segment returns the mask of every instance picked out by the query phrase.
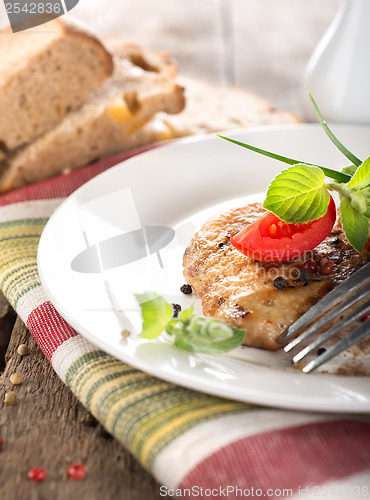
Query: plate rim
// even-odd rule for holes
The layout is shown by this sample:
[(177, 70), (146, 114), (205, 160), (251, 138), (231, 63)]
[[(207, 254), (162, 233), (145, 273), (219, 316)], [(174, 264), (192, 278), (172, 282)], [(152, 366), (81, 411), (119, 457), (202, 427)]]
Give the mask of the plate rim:
[[(70, 315), (59, 303), (55, 304), (53, 299), (51, 299), (52, 304), (62, 317), (79, 333), (93, 344), (117, 359), (127, 363), (153, 376), (192, 390), (200, 390), (205, 393), (238, 401), (286, 409), (320, 412), (332, 412), (345, 411), (351, 413), (356, 413), (370, 410), (370, 392), (368, 396), (369, 400), (362, 403), (357, 401), (355, 409), (347, 408), (335, 401), (327, 401), (322, 409), (312, 408), (305, 396), (301, 397), (302, 401), (289, 402), (285, 401), (276, 401), (272, 404), (266, 403), (266, 398), (257, 394), (253, 397), (253, 401), (247, 400), (246, 397), (238, 398), (236, 394), (231, 398), (214, 387), (201, 384), (195, 388), (193, 384), (187, 381), (187, 377), (181, 377), (173, 374), (160, 373), (152, 367), (144, 366), (142, 360), (123, 359), (117, 355), (112, 347), (101, 339), (97, 343), (95, 337), (82, 327), (74, 328), (75, 321)], [(147, 150), (119, 163), (94, 177), (78, 188), (61, 203), (49, 219), (41, 235), (37, 255), (37, 264), (42, 285), (48, 298), (53, 296), (43, 272), (43, 264), (41, 260), (42, 250), (45, 243), (45, 236), (58, 215), (71, 200), (83, 191), (91, 189), (93, 185), (98, 183), (102, 176), (109, 176), (114, 170), (123, 168), (132, 163), (137, 163), (144, 156), (149, 156), (165, 149), (176, 149), (185, 145), (215, 139), (216, 133), (205, 134), (178, 139), (162, 146)], [(269, 133), (276, 131), (295, 130), (304, 130), (321, 129), (320, 125), (304, 123), (299, 124), (261, 126), (228, 130), (220, 133), (226, 133), (236, 135), (242, 134)], [(329, 381), (334, 379), (336, 383), (341, 378), (348, 381), (368, 380), (369, 376), (346, 376), (314, 373), (309, 375), (310, 379), (324, 378)], [(370, 126), (364, 125), (336, 124), (337, 128), (370, 130)], [(297, 372), (299, 380), (307, 375)], [(274, 367), (262, 367), (273, 371)], [(293, 376), (292, 371), (289, 376)], [(225, 391), (231, 388), (227, 387)]]

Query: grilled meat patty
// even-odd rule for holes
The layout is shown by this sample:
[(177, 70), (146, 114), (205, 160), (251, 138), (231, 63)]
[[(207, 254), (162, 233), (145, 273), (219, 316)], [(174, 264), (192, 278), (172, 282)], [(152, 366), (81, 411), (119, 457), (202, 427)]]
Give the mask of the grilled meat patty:
[[(330, 235), (312, 251), (291, 262), (277, 263), (265, 263), (256, 261), (243, 255), (230, 244), (229, 239), (247, 225), (253, 222), (265, 212), (260, 204), (251, 204), (244, 207), (230, 210), (211, 219), (194, 235), (184, 255), (183, 261), (185, 278), (202, 302), (204, 315), (222, 320), (230, 324), (246, 330), (243, 345), (275, 350), (281, 346), (276, 342), (280, 334), (334, 287), (346, 278), (370, 259), (370, 239), (361, 255), (350, 246), (342, 230), (339, 217)], [(327, 275), (316, 273), (307, 281), (305, 274), (300, 271), (307, 260), (313, 260), (318, 264), (325, 258), (334, 262), (333, 270)], [(283, 277), (286, 281), (285, 289), (277, 289), (273, 283), (276, 277)]]

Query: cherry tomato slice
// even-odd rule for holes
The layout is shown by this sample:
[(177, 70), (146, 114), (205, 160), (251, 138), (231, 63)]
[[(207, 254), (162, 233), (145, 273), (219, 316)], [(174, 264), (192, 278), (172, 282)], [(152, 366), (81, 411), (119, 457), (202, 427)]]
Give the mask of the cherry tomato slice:
[(278, 262), (291, 260), (313, 249), (327, 237), (331, 231), (336, 219), (336, 211), (335, 202), (330, 195), (330, 200), (326, 214), (322, 217), (314, 221), (301, 224), (293, 224), (284, 222), (271, 212), (267, 212), (263, 215), (255, 222), (247, 226), (230, 239), (232, 245), (243, 254), (257, 260), (267, 262)]

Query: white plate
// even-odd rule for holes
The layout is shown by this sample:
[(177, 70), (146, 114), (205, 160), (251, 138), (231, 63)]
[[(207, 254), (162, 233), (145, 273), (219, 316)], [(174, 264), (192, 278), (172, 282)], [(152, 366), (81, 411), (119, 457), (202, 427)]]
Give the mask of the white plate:
[[(182, 255), (187, 244), (196, 229), (222, 208), (262, 198), (268, 183), (281, 168), (282, 164), (226, 142), (213, 135), (182, 140), (135, 157), (109, 170), (90, 181), (70, 196), (52, 216), (42, 235), (38, 255), (39, 272), (47, 295), (61, 315), (79, 332), (96, 345), (115, 357), (155, 376), (186, 387), (227, 398), (260, 404), (295, 409), (325, 411), (370, 412), (370, 385), (368, 377), (337, 376), (320, 373), (305, 375), (293, 370), (285, 353), (272, 353), (250, 348), (240, 348), (226, 355), (207, 355), (191, 354), (176, 349), (163, 338), (153, 341), (140, 340), (136, 335), (140, 330), (141, 320), (134, 294), (145, 290), (162, 294), (171, 302), (187, 306), (193, 301), (178, 290), (184, 282), (182, 274)], [(300, 125), (228, 132), (230, 136), (296, 159), (338, 168), (347, 163), (318, 125)], [(132, 230), (140, 240), (144, 227), (163, 226), (164, 240), (159, 243), (160, 251), (156, 254), (149, 231), (145, 257), (126, 253), (124, 259), (133, 261), (122, 266), (122, 249), (109, 257), (113, 269), (92, 273), (80, 272), (84, 265), (93, 268), (99, 257), (95, 255), (80, 260), (75, 258), (89, 247), (92, 255), (97, 244), (118, 236), (112, 243), (133, 246)], [(350, 150), (363, 159), (369, 154), (370, 127), (335, 126), (334, 130)], [(133, 332), (128, 340), (121, 339), (121, 331), (128, 328)], [(104, 255), (110, 250), (100, 245), (100, 250)], [(130, 233), (126, 240), (120, 235)]]

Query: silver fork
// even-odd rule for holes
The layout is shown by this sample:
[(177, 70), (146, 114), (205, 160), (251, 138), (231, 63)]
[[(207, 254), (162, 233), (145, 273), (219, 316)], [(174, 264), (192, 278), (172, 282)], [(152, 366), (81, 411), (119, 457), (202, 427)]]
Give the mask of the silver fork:
[(335, 324), (326, 330), (293, 357), (293, 363), (302, 362), (305, 358), (322, 344), (345, 328), (355, 325), (355, 321), (361, 321), (360, 325), (353, 329), (342, 339), (319, 355), (316, 359), (309, 362), (301, 369), (307, 374), (335, 356), (351, 347), (370, 334), (370, 317), (366, 317), (370, 312), (370, 262), (353, 274), (330, 292), (292, 325), (279, 339), (279, 343), (283, 344), (290, 341), (284, 348), (287, 353), (300, 344), (312, 334), (328, 327), (330, 323), (340, 318)]

